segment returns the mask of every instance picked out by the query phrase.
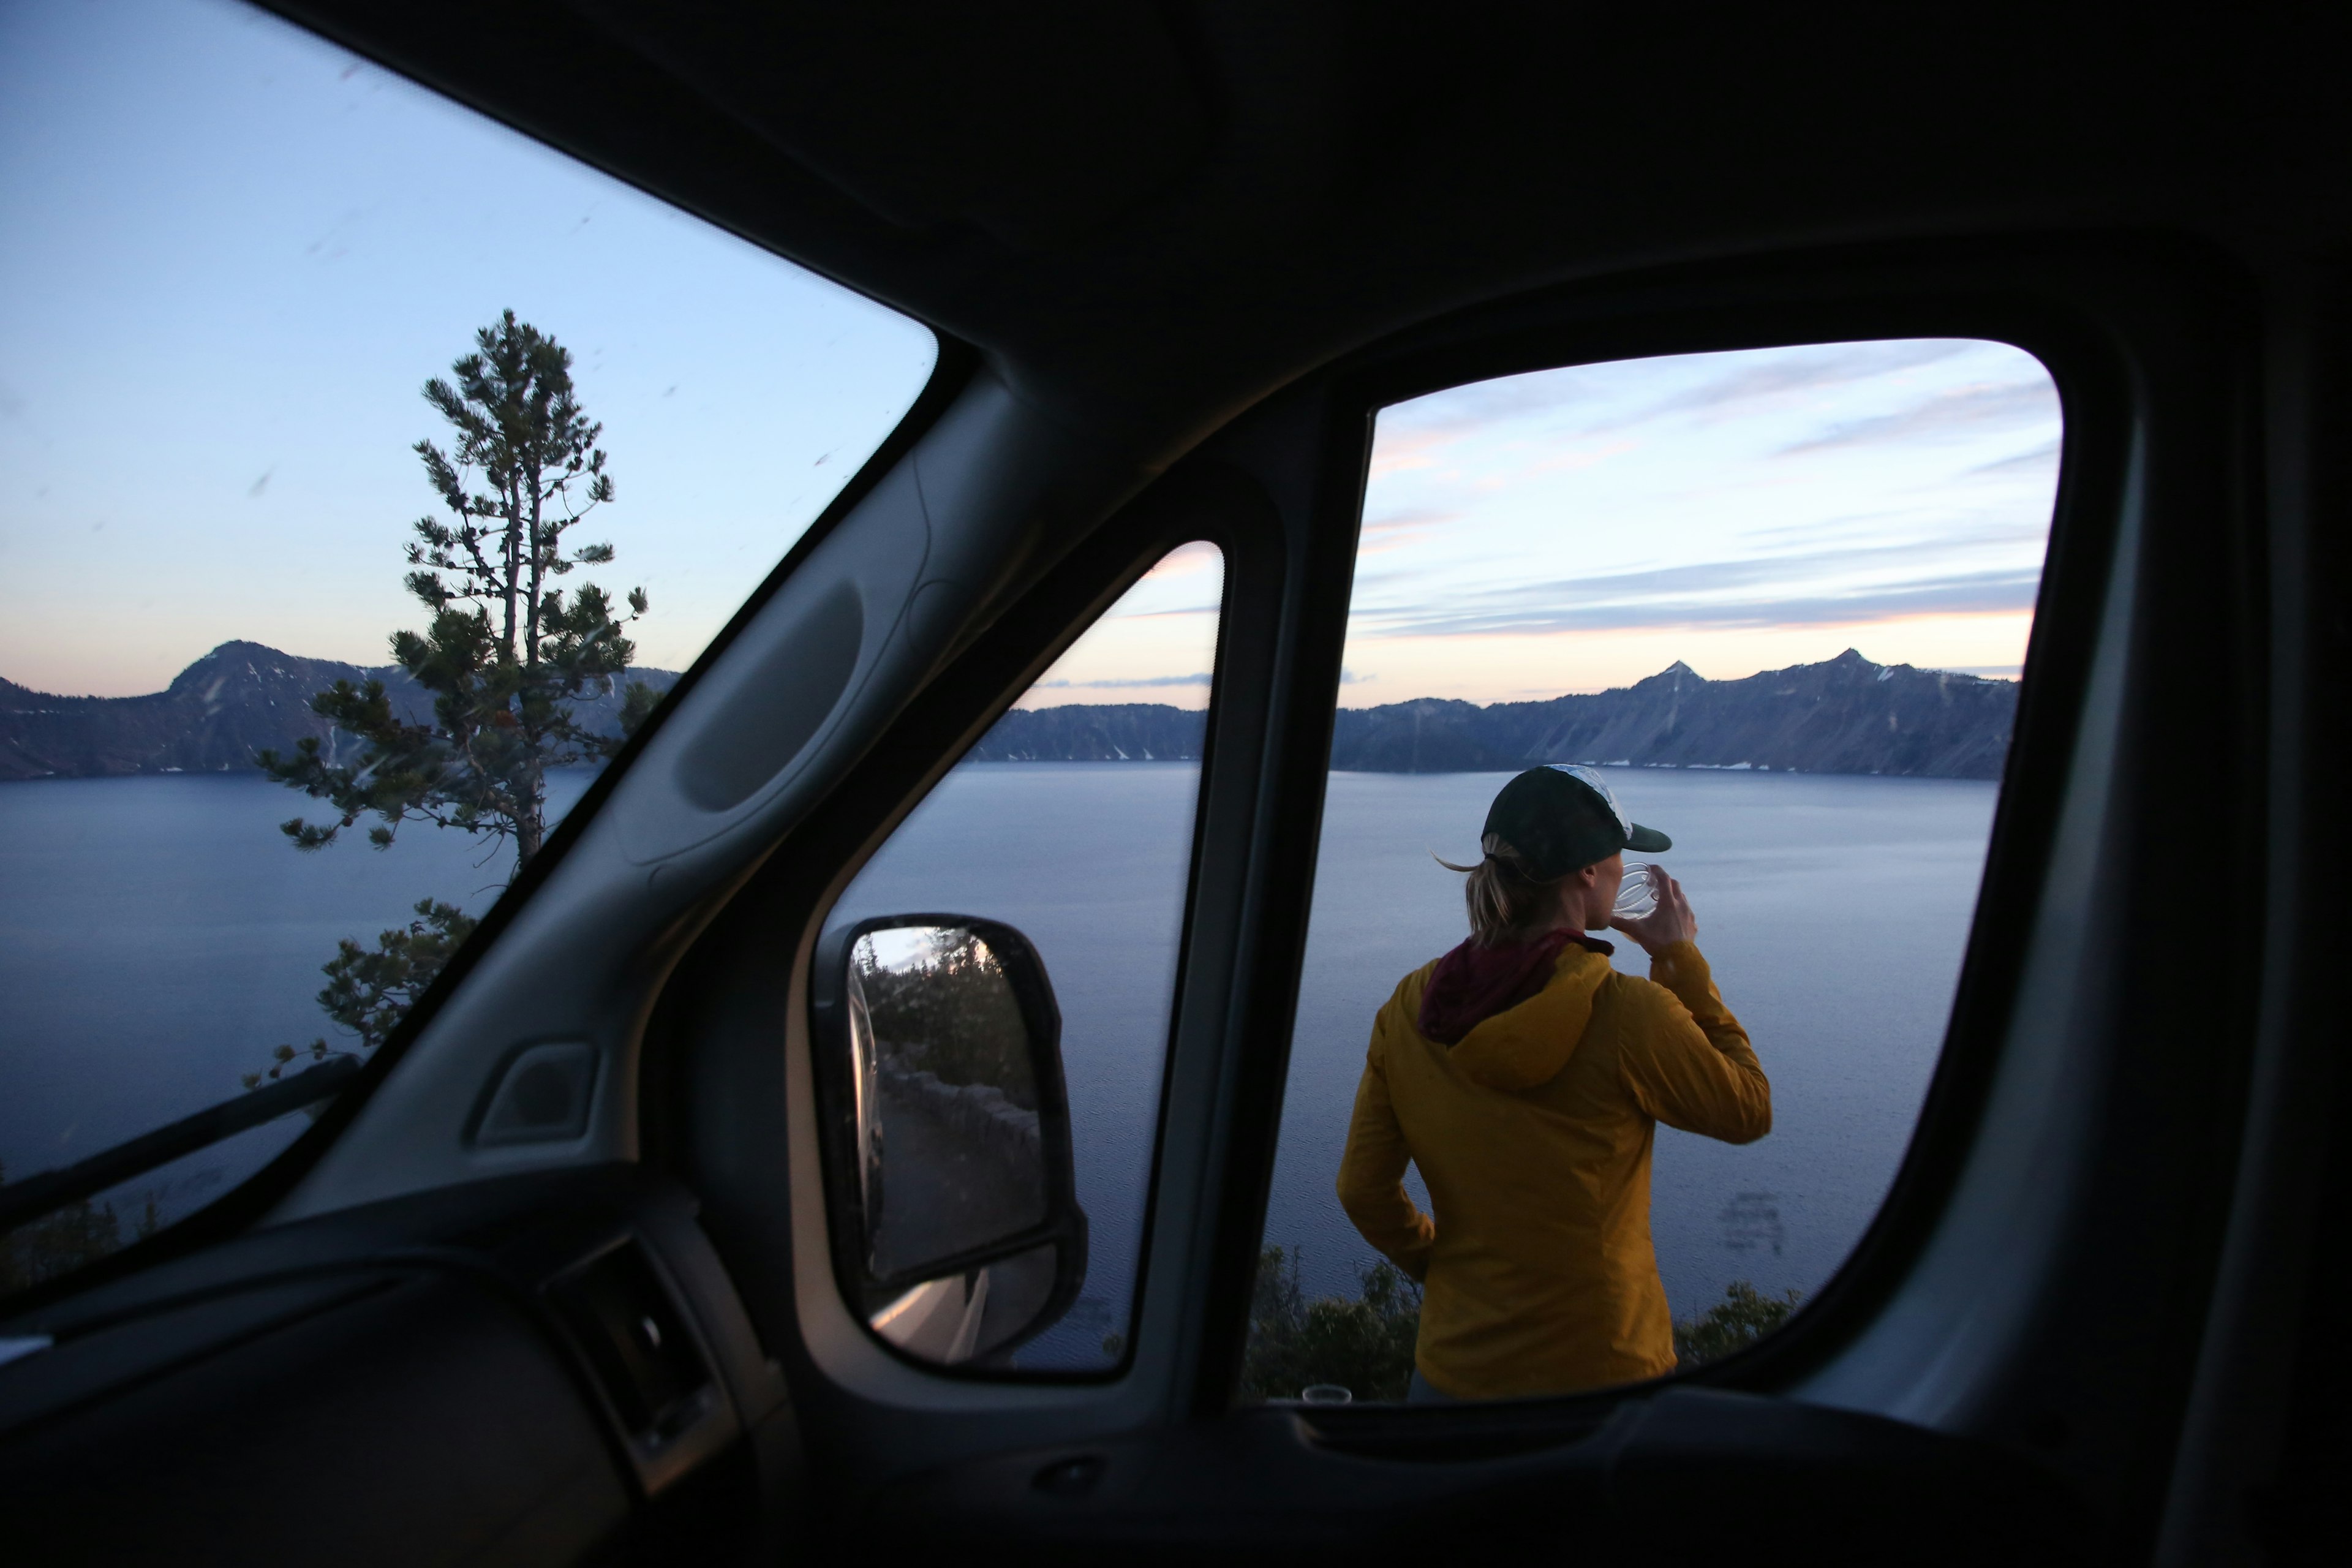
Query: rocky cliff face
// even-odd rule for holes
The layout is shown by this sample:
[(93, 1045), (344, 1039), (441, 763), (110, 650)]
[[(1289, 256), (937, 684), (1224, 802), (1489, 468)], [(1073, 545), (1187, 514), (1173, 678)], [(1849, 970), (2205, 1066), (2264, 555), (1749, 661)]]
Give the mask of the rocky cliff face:
[(1161, 704), (1082, 704), (1032, 710), (1014, 710), (1004, 714), (967, 756), (970, 761), (1198, 761), (1205, 732), (1205, 713)]
[[(299, 738), (316, 736), (333, 752), (352, 744), (309, 710), (310, 698), (339, 680), (383, 679), (397, 710), (419, 721), (430, 713), (430, 698), (395, 667), (363, 667), (288, 655), (257, 643), (225, 642), (185, 668), (164, 691), (129, 698), (64, 697), (40, 693), (0, 679), (0, 780), (252, 769), (254, 753), (262, 749), (289, 750)], [(576, 705), (585, 723), (606, 733), (616, 733), (620, 698), (614, 693)], [(634, 670), (630, 677), (666, 690), (677, 678), (672, 671)]]
[(1548, 761), (1997, 779), (2005, 759), (2018, 700), (2016, 683), (1873, 662), (1851, 648), (1834, 659), (1727, 681), (1708, 681), (1679, 663), (1627, 689), (1482, 708), (1461, 702), (1425, 700), (1338, 713), (1332, 761), (1334, 769), (1391, 772), (1515, 770)]

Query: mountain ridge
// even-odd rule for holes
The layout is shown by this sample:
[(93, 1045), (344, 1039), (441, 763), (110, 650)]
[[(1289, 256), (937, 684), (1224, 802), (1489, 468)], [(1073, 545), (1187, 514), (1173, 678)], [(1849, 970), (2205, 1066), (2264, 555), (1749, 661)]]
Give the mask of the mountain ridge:
[[(170, 773), (221, 773), (251, 770), (258, 749), (289, 750), (302, 737), (318, 737), (332, 755), (351, 741), (309, 710), (310, 699), (338, 680), (383, 680), (398, 713), (413, 721), (429, 716), (431, 698), (397, 666), (366, 667), (296, 656), (242, 639), (223, 643), (188, 665), (163, 691), (122, 698), (77, 697), (39, 692), (0, 678), (0, 783), (44, 777), (98, 777)], [(588, 727), (605, 733), (619, 733), (617, 689), (574, 704)], [(628, 676), (666, 691), (677, 679), (676, 672), (633, 668)]]
[[(1512, 771), (1549, 762), (1978, 779), (2000, 778), (2016, 711), (2017, 683), (1905, 665), (1878, 665), (1851, 647), (1835, 658), (1726, 681), (1709, 681), (1682, 662), (1625, 688), (1482, 707), (1457, 700), (1426, 698), (1336, 711), (1330, 767), (1336, 771), (1412, 773)], [(1159, 703), (1015, 710), (1003, 716), (969, 755), (981, 761), (1191, 759), (1200, 755), (1204, 715)]]
[[(1680, 661), (1626, 688), (1484, 706), (1433, 697), (1336, 711), (1330, 766), (1336, 771), (1414, 773), (1511, 771), (1546, 762), (1979, 779), (2000, 778), (2017, 708), (2017, 683), (1901, 665), (1878, 665), (1852, 648), (1832, 659), (1722, 681), (1708, 680)], [(399, 669), (300, 658), (241, 639), (221, 644), (180, 672), (164, 691), (127, 698), (68, 697), (37, 692), (0, 678), (0, 780), (250, 770), (258, 749), (289, 750), (302, 736), (316, 736), (332, 752), (351, 742), (309, 710), (310, 697), (339, 679), (383, 679), (397, 709), (416, 719), (429, 711), (429, 697)], [(972, 761), (1194, 761), (1201, 756), (1206, 721), (1202, 710), (1145, 703), (1067, 705), (1007, 711), (968, 754)], [(618, 689), (577, 704), (591, 728), (618, 732)], [(667, 690), (676, 672), (633, 668), (628, 677)]]

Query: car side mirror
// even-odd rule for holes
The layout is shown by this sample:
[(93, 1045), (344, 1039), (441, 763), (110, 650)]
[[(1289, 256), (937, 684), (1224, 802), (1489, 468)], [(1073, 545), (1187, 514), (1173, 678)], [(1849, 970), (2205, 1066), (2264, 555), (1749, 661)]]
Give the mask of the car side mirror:
[(853, 1311), (897, 1351), (936, 1365), (1006, 1366), (1014, 1349), (1059, 1320), (1076, 1300), (1087, 1266), (1087, 1220), (1076, 1199), (1070, 1121), (1059, 1047), (1060, 1014), (1040, 958), (1024, 935), (1005, 923), (961, 915), (918, 914), (871, 918), (828, 933), (819, 944), (813, 992), (814, 1052), (828, 1211), (836, 1275)]

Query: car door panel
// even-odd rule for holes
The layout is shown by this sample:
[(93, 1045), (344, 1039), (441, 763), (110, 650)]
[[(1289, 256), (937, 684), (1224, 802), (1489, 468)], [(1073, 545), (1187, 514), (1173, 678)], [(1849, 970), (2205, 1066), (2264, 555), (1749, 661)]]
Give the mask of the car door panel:
[(871, 1551), (909, 1558), (945, 1550), (957, 1539), (1019, 1540), (1025, 1558), (1038, 1562), (1370, 1563), (1428, 1562), (1475, 1540), (1479, 1552), (1681, 1563), (2056, 1563), (2080, 1561), (2088, 1542), (2087, 1514), (2061, 1480), (1999, 1448), (1875, 1417), (1717, 1391), (1682, 1387), (1566, 1418), (1557, 1410), (1330, 1411), (1266, 1407), (1105, 1443), (1002, 1454), (890, 1482), (862, 1501), (845, 1535)]
[[(761, 1349), (685, 1194), (623, 1169), (603, 1168), (446, 1190), (256, 1234), (118, 1282), (9, 1325), (56, 1342), (0, 1368), (0, 1496), (13, 1536), (58, 1561), (577, 1562), (611, 1551), (656, 1555), (677, 1542), (723, 1544), (759, 1527), (763, 1489), (789, 1489), (796, 1437), (781, 1376)], [(644, 1306), (686, 1331), (686, 1355), (708, 1373), (709, 1390), (671, 1440), (648, 1445), (624, 1415), (612, 1372), (566, 1300), (566, 1282), (621, 1248), (642, 1249), (653, 1278)]]

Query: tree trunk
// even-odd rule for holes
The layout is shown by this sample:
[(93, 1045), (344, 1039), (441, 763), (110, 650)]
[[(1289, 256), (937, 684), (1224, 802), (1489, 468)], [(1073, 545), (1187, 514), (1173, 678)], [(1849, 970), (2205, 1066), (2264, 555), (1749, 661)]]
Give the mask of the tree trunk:
[(525, 476), (530, 487), (530, 506), (528, 537), (530, 554), (528, 598), (525, 610), (528, 631), (522, 656), (526, 668), (535, 668), (538, 664), (541, 591), (545, 570), (545, 552), (541, 546), (543, 493), (541, 467), (535, 459), (527, 466)]
[(503, 647), (509, 660), (517, 658), (517, 595), (520, 581), (521, 510), (518, 494), (510, 479), (502, 480), (500, 487), (505, 525), (502, 563), (504, 612)]
[(544, 801), (543, 773), (535, 757), (525, 769), (520, 790), (515, 833), (517, 843), (517, 874), (540, 851), (544, 840)]

